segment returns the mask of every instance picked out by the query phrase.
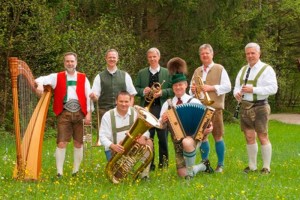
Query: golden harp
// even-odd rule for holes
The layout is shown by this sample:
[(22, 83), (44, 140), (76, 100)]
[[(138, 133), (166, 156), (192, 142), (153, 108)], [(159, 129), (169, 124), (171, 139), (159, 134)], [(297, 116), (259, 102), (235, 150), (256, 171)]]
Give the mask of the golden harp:
[(14, 119), (14, 124), (16, 140), (16, 151), (17, 159), (15, 168), (13, 173), (13, 177), (20, 180), (38, 180), (40, 175), (41, 169), (41, 165), (42, 147), (45, 124), (49, 105), (51, 97), (51, 87), (45, 87), (45, 90), (43, 94), (40, 98), (32, 114), (30, 119), (27, 120), (27, 127), (25, 128), (21, 127), (24, 121), (26, 121), (20, 113), (21, 108), (25, 106), (28, 111), (31, 102), (24, 102), (22, 92), (24, 86), (30, 87), (30, 90), (27, 89), (25, 92), (26, 95), (31, 91), (35, 92), (36, 90), (34, 79), (30, 69), (27, 64), (23, 61), (15, 57), (9, 57), (9, 64), (11, 76), (12, 88), (13, 101)]

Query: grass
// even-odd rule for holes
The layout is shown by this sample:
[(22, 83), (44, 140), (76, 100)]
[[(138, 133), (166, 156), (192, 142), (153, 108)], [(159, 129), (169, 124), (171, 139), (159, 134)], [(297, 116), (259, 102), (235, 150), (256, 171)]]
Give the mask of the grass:
[[(0, 145), (1, 158), (2, 162), (0, 172), (0, 199), (116, 199), (232, 199), (298, 199), (300, 194), (299, 187), (300, 181), (299, 177), (300, 155), (299, 141), (300, 125), (289, 125), (274, 121), (271, 121), (269, 131), (273, 149), (273, 154), (271, 168), (271, 174), (267, 175), (262, 175), (258, 173), (245, 174), (241, 171), (247, 166), (247, 157), (245, 145), (245, 140), (239, 128), (239, 124), (226, 124), (225, 129), (226, 156), (224, 173), (220, 174), (199, 174), (190, 181), (185, 180), (177, 177), (175, 168), (173, 144), (169, 142), (170, 156), (170, 164), (168, 169), (158, 170), (151, 172), (151, 180), (147, 182), (139, 181), (133, 183), (129, 181), (122, 183), (118, 185), (114, 185), (107, 180), (104, 174), (104, 170), (106, 163), (103, 147), (98, 147), (89, 149), (82, 165), (80, 175), (76, 177), (71, 177), (73, 152), (71, 143), (68, 147), (63, 179), (59, 180), (55, 178), (56, 171), (54, 154), (55, 150), (55, 138), (49, 138), (45, 139), (43, 149), (43, 163), (41, 181), (37, 182), (29, 182), (17, 181), (12, 178), (12, 172), (15, 160), (15, 145), (12, 137), (0, 131), (1, 138)], [(211, 149), (210, 160), (213, 167), (215, 167), (216, 161), (216, 157), (212, 137), (210, 136)], [(260, 151), (258, 157), (258, 166), (260, 170), (262, 165)]]

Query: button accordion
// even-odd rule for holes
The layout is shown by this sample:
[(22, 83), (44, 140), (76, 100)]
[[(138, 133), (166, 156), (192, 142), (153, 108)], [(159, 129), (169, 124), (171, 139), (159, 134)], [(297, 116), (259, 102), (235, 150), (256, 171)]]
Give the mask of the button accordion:
[(175, 106), (172, 104), (171, 100), (168, 100), (169, 108), (167, 112), (168, 118), (168, 125), (174, 141), (180, 141), (187, 136), (193, 137), (196, 141), (202, 141), (205, 135), (204, 134), (205, 129), (209, 126), (211, 120), (214, 114), (215, 109), (211, 107), (200, 104), (194, 103), (187, 103)]

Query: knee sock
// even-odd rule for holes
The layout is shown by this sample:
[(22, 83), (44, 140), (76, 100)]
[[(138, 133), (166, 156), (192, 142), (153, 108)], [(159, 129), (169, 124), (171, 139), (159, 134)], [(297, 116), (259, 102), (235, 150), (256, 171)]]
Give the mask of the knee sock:
[(66, 148), (58, 148), (57, 146), (55, 154), (56, 160), (57, 173), (63, 175), (63, 167), (65, 159)]
[(201, 162), (200, 164), (196, 165), (193, 166), (193, 172), (195, 176), (198, 172), (202, 171), (205, 171), (206, 170), (206, 166)]
[(263, 168), (268, 168), (266, 169), (270, 170), (270, 166), (272, 153), (272, 146), (270, 142), (269, 144), (263, 145), (262, 144), (261, 149), (263, 164)]
[(73, 169), (73, 173), (74, 173), (78, 172), (81, 162), (83, 158), (83, 147), (79, 148), (75, 148), (74, 146), (74, 160)]
[(200, 151), (202, 160), (204, 160), (208, 159), (209, 154), (210, 150), (210, 146), (208, 141), (204, 141), (200, 146)]
[(257, 143), (249, 145), (247, 144), (248, 161), (249, 163), (249, 168), (252, 170), (256, 170), (257, 168), (257, 157), (258, 147)]
[(183, 151), (183, 155), (185, 160), (187, 171), (187, 175), (192, 176), (193, 176), (193, 166), (195, 162), (196, 152), (196, 150), (195, 150), (191, 152), (187, 152)]
[(215, 144), (216, 152), (218, 159), (218, 166), (224, 166), (224, 162), (225, 150), (225, 144), (223, 140), (219, 140), (221, 141), (217, 141)]
[(148, 177), (149, 179), (149, 175), (151, 163), (141, 172), (140, 177), (141, 178)]

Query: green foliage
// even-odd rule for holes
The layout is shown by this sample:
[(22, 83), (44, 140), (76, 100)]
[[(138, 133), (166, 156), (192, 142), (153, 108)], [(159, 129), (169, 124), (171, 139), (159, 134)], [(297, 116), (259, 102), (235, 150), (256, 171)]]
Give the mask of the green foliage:
[[(35, 182), (17, 181), (12, 179), (12, 172), (15, 160), (15, 145), (11, 136), (0, 131), (1, 140), (0, 145), (1, 158), (3, 165), (0, 170), (0, 182), (1, 188), (0, 195), (2, 199), (11, 199), (15, 198), (30, 199), (143, 199), (245, 199), (298, 199), (300, 182), (299, 178), (299, 144), (298, 139), (299, 129), (299, 125), (290, 125), (281, 123), (271, 120), (269, 132), (273, 149), (273, 153), (271, 167), (271, 174), (267, 175), (262, 175), (259, 173), (245, 174), (241, 171), (247, 166), (247, 155), (244, 136), (241, 132), (238, 124), (225, 124), (225, 136), (226, 148), (224, 173), (220, 174), (208, 174), (202, 173), (198, 174), (189, 181), (177, 177), (175, 168), (174, 151), (171, 140), (169, 141), (170, 157), (169, 168), (155, 171), (150, 173), (150, 181), (146, 182), (139, 180), (135, 182), (128, 181), (115, 186), (105, 178), (104, 169), (106, 164), (103, 147), (93, 147), (87, 150), (81, 168), (80, 174), (75, 177), (71, 176), (73, 161), (73, 148), (72, 143), (68, 146), (63, 179), (59, 180), (55, 178), (56, 173), (54, 153), (55, 151), (55, 138), (49, 138), (45, 139), (43, 147), (42, 166), (42, 177), (41, 181)], [(211, 147), (210, 160), (214, 168), (217, 161), (216, 158), (215, 150)], [(261, 169), (262, 165), (260, 153), (258, 155), (258, 168)], [(214, 143), (210, 134), (210, 145), (213, 147)], [(198, 150), (197, 156), (200, 155)]]
[[(300, 94), (299, 72), (296, 67), (296, 61), (300, 56), (299, 44), (300, 38), (300, 0), (275, 1), (197, 0), (184, 1), (174, 0), (155, 0), (151, 1), (129, 0), (110, 1), (106, 0), (80, 0), (76, 1), (58, 0), (43, 1), (33, 0), (2, 0), (0, 10), (0, 82), (0, 122), (2, 123), (11, 111), (10, 84), (7, 62), (7, 57), (16, 56), (27, 62), (35, 76), (43, 75), (63, 70), (62, 55), (67, 51), (75, 51), (79, 56), (78, 69), (86, 73), (91, 83), (98, 72), (105, 68), (104, 55), (109, 48), (116, 48), (120, 54), (119, 68), (126, 70), (134, 79), (138, 70), (148, 65), (145, 55), (147, 49), (154, 46), (159, 48), (162, 55), (160, 64), (164, 67), (170, 58), (177, 56), (181, 57), (187, 61), (190, 77), (196, 67), (200, 65), (198, 50), (199, 46), (204, 43), (210, 43), (214, 49), (214, 62), (224, 65), (229, 75), (233, 86), (238, 71), (246, 62), (244, 54), (244, 46), (249, 42), (258, 42), (262, 48), (262, 60), (273, 66), (277, 75), (279, 86), (279, 90), (274, 99), (273, 109), (279, 110), (299, 110)], [(236, 103), (231, 93), (226, 96), (226, 109), (232, 113)]]

